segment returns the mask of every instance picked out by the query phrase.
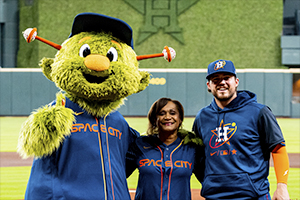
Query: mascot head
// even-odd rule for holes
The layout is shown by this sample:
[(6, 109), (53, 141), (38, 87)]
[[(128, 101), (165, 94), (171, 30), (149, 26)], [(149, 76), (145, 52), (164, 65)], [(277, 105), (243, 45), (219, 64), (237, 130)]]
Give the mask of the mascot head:
[(74, 20), (71, 33), (68, 39), (62, 45), (54, 59), (48, 58), (43, 58), (40, 64), (46, 77), (55, 83), (57, 87), (66, 92), (66, 96), (68, 97), (90, 113), (97, 116), (102, 116), (117, 108), (123, 103), (123, 99), (131, 94), (140, 92), (148, 86), (149, 80), (149, 73), (138, 70), (138, 62), (133, 48), (132, 35), (132, 31), (129, 25), (118, 19), (98, 14), (90, 13), (83, 13), (76, 16)]
[(175, 51), (171, 48), (165, 47), (162, 53), (157, 54), (137, 56), (133, 49), (132, 34), (132, 30), (128, 24), (118, 19), (103, 15), (92, 13), (83, 13), (76, 16), (74, 20), (70, 36), (60, 45), (54, 43), (38, 36), (35, 28), (26, 29), (23, 34), (28, 43), (36, 39), (52, 46), (59, 50), (54, 58), (43, 58), (40, 63), (43, 73), (47, 78), (55, 83), (57, 87), (64, 91), (64, 94), (58, 92), (55, 106), (46, 106), (39, 109), (31, 114), (24, 124), (19, 139), (18, 151), (24, 157), (33, 155), (39, 157), (50, 155), (58, 148), (65, 137), (70, 135), (73, 124), (75, 120), (75, 114), (73, 110), (65, 107), (63, 102), (66, 95), (72, 101), (76, 103), (82, 108), (94, 116), (99, 117), (105, 116), (119, 107), (127, 96), (142, 91), (149, 85), (150, 73), (138, 70), (138, 60), (154, 57), (163, 57), (170, 62), (176, 56)]
[[(78, 104), (84, 109), (93, 115), (98, 117), (103, 116), (122, 105), (125, 97), (143, 90), (149, 85), (150, 74), (144, 71), (140, 71), (138, 67), (138, 61), (152, 56), (137, 56), (133, 48), (132, 30), (130, 26), (122, 20), (99, 14), (93, 13), (81, 13), (76, 16), (74, 20), (71, 33), (61, 46), (53, 43), (37, 36), (36, 30), (27, 30), (23, 33), (26, 40), (30, 42), (36, 38), (51, 45), (59, 50), (54, 58), (42, 58), (40, 65), (44, 74), (47, 78), (55, 83), (57, 87), (65, 91), (67, 97)], [(165, 47), (163, 53), (159, 54), (153, 54), (152, 57), (158, 57), (162, 56), (170, 62), (176, 56), (175, 51), (171, 48)]]

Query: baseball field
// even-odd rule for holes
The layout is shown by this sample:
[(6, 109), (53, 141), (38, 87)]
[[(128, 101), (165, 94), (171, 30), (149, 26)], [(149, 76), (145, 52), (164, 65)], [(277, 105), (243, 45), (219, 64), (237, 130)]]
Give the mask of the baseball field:
[[(22, 124), (26, 119), (26, 117), (0, 117), (0, 200), (16, 200), (23, 199), (26, 187), (27, 181), (29, 177), (32, 160), (32, 158), (24, 160), (21, 159), (16, 152), (16, 148), (18, 139), (18, 135)], [(300, 200), (300, 144), (300, 119), (278, 118), (279, 124), (283, 132), (286, 141), (288, 154), (289, 154), (290, 166), (290, 170), (288, 182), (288, 188), (291, 200)], [(141, 134), (145, 132), (147, 125), (147, 118), (138, 118), (130, 117), (126, 118), (131, 127), (132, 127), (139, 131)], [(201, 184), (192, 176), (191, 182), (192, 192), (192, 199), (196, 200), (200, 199), (199, 194), (199, 189), (201, 188)], [(271, 161), (269, 180), (270, 180), (270, 193), (273, 194), (276, 188), (276, 179), (274, 169)], [(133, 197), (137, 182), (138, 172), (136, 170), (128, 179), (128, 184)], [(194, 118), (185, 118), (183, 127), (189, 130), (191, 129)]]

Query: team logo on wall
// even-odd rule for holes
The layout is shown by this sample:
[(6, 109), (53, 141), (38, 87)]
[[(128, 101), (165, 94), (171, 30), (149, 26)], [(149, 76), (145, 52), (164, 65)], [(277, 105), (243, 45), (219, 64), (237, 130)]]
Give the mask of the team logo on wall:
[(216, 70), (220, 69), (224, 67), (226, 63), (225, 61), (219, 61), (215, 64), (214, 69), (215, 70)]
[(123, 0), (130, 5), (139, 12), (144, 15), (144, 25), (141, 27), (137, 42), (137, 44), (140, 44), (152, 35), (157, 33), (161, 27), (165, 33), (170, 34), (171, 36), (184, 45), (184, 39), (182, 35), (182, 28), (179, 27), (177, 19), (178, 16), (188, 9), (199, 0), (167, 0), (163, 1), (151, 0)]

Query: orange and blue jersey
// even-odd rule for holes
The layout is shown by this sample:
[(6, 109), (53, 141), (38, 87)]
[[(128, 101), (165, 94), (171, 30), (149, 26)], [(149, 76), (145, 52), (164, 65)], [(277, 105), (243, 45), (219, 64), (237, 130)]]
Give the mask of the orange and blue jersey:
[(72, 200), (81, 199), (92, 200), (96, 199), (111, 200), (125, 199), (130, 200), (130, 197), (127, 185), (125, 167), (125, 157), (130, 144), (140, 135), (131, 128), (120, 113), (116, 111), (102, 118), (96, 118), (88, 113), (73, 102), (66, 98), (65, 106), (72, 109), (76, 115), (76, 121), (73, 125), (71, 135), (65, 139), (59, 148), (52, 155), (34, 160), (24, 199), (32, 200), (49, 199), (54, 200), (58, 199), (63, 200)]
[(193, 129), (198, 136), (202, 139), (205, 146), (205, 168), (204, 179), (202, 183), (201, 195), (207, 199), (236, 199), (241, 200), (250, 198), (255, 199), (269, 194), (269, 180), (268, 182), (270, 153), (277, 144), (284, 144), (284, 138), (275, 117), (267, 106), (257, 103), (256, 95), (248, 91), (238, 91), (237, 97), (228, 105), (224, 109), (220, 109), (214, 99), (210, 105), (200, 110), (195, 119)]
[(142, 136), (136, 139), (135, 143), (132, 144), (127, 154), (126, 167), (127, 175), (130, 175), (137, 167), (139, 171), (138, 185), (136, 191), (135, 200), (151, 200), (155, 199), (160, 200), (174, 200), (191, 199), (190, 183), (190, 179), (195, 167), (196, 147), (195, 145), (183, 144), (182, 139), (178, 137), (171, 145), (167, 145), (160, 141), (158, 137), (155, 135), (153, 136)]

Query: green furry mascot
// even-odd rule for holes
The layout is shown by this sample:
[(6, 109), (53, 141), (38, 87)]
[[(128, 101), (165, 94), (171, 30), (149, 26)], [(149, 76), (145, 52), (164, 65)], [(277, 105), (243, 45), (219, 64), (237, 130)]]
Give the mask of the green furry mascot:
[[(57, 94), (56, 100), (32, 113), (22, 127), (18, 143), (18, 152), (24, 157), (35, 156), (32, 167), (24, 199), (68, 199), (72, 200), (79, 199), (130, 199), (126, 181), (125, 166), (125, 156), (130, 144), (139, 134), (129, 126), (121, 114), (117, 110), (127, 96), (142, 91), (148, 86), (150, 73), (138, 70), (138, 58), (133, 50), (132, 31), (128, 24), (118, 19), (94, 13), (82, 13), (75, 17), (69, 38), (61, 45), (53, 45), (37, 36), (35, 32), (25, 33), (28, 42), (36, 38), (59, 49), (54, 59), (48, 58), (42, 58), (40, 65), (45, 76), (63, 91)], [(166, 49), (161, 56), (175, 58), (171, 54), (173, 50)]]

